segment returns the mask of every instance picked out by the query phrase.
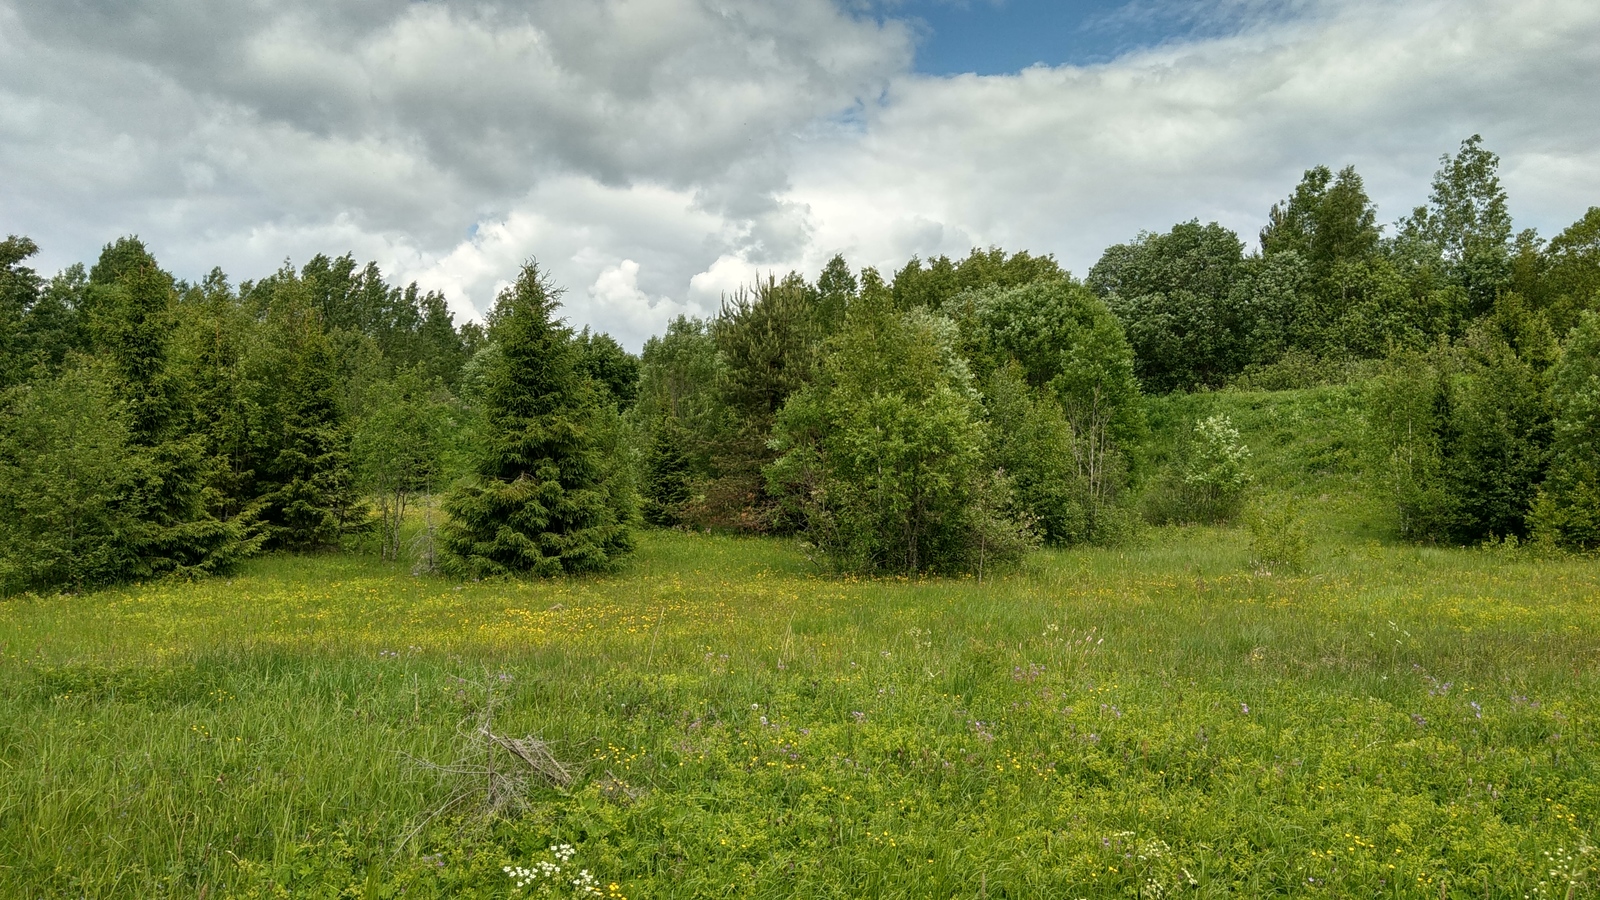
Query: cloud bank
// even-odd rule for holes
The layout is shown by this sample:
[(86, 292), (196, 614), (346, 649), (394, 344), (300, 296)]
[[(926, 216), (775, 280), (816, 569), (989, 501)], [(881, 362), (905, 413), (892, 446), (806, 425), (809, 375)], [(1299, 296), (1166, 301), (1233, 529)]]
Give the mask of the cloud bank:
[(1190, 218), (1217, 219), (1248, 237), (1309, 165), (1355, 163), (1390, 221), (1422, 201), (1438, 156), (1475, 131), (1500, 155), (1517, 222), (1551, 234), (1600, 201), (1600, 120), (1592, 114), (1591, 86), (1600, 74), (1600, 8), (1587, 0), (1301, 3), (1260, 16), (1239, 0), (1217, 0), (1204, 31), (1090, 66), (1034, 67), (1012, 75), (935, 77), (913, 72), (916, 24), (818, 0), (594, 0), (207, 4), (198, 0), (0, 2), (0, 228), (38, 239), (45, 269), (87, 258), (119, 233), (140, 233), (166, 265), (191, 278), (218, 264), (237, 278), (259, 277), (287, 258), (351, 251), (399, 278), (446, 291), (459, 316), (483, 311), (523, 259), (534, 255), (564, 285), (569, 320), (609, 331), (634, 348), (678, 312), (711, 313), (720, 293), (769, 269), (815, 271), (836, 251), (860, 265), (894, 266), (906, 258), (992, 244), (1052, 253), (1081, 273), (1107, 244)]

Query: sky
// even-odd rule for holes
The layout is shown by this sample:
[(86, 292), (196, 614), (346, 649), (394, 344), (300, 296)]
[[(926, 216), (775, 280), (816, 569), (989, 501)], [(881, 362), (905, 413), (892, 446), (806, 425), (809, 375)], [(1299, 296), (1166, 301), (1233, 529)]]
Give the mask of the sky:
[(192, 281), (218, 266), (237, 282), (322, 253), (376, 261), (393, 281), (444, 291), (458, 318), (478, 318), (530, 257), (563, 286), (567, 321), (609, 332), (634, 350), (677, 314), (713, 315), (723, 294), (768, 272), (816, 274), (833, 254), (889, 272), (910, 259), (992, 246), (1052, 255), (1081, 277), (1109, 245), (1192, 219), (1221, 222), (1251, 243), (1270, 209), (1312, 165), (1355, 166), (1389, 224), (1425, 201), (1438, 160), (1475, 132), (1498, 155), (1515, 222), (1551, 237), (1600, 202), (1600, 126), (1592, 86), (1600, 81), (1600, 4), (1589, 0), (804, 0), (239, 0), (0, 0), (0, 232), (29, 235), (42, 247), (35, 268), (49, 275), (124, 234), (138, 234), (167, 269)]

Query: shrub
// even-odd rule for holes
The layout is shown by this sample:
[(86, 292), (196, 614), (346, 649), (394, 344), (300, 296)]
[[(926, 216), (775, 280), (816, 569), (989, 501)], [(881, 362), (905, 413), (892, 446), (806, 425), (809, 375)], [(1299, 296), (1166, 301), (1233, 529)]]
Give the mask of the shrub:
[(1442, 344), (1425, 354), (1399, 354), (1391, 359), (1387, 371), (1368, 386), (1369, 419), (1399, 515), (1400, 532), (1409, 539), (1474, 544), (1492, 536), (1527, 535), (1527, 517), (1545, 474), (1551, 438), (1551, 412), (1547, 386), (1553, 343), (1541, 317), (1529, 313), (1515, 297), (1507, 297), (1457, 345)]
[(1251, 534), (1250, 549), (1253, 566), (1271, 571), (1275, 569), (1296, 572), (1304, 570), (1310, 550), (1310, 541), (1307, 522), (1299, 513), (1298, 503), (1293, 497), (1281, 497), (1259, 505), (1248, 517), (1248, 526)]
[(870, 286), (847, 313), (843, 328), (828, 341), (818, 380), (793, 394), (778, 417), (772, 445), (783, 455), (767, 469), (768, 490), (799, 515), (806, 535), (842, 569), (857, 572), (961, 572), (992, 564), (996, 547), (1010, 546), (1023, 530), (1007, 515), (1012, 503), (1006, 481), (984, 477), (985, 436), (976, 392), (964, 360), (955, 350), (955, 330), (951, 322), (922, 310), (899, 312), (885, 289)]
[(1220, 414), (1208, 417), (1197, 422), (1186, 445), (1180, 449), (1178, 463), (1161, 475), (1145, 498), (1143, 506), (1146, 519), (1153, 524), (1215, 524), (1233, 520), (1242, 509), (1247, 489), (1254, 479), (1246, 467), (1250, 454), (1228, 416)]

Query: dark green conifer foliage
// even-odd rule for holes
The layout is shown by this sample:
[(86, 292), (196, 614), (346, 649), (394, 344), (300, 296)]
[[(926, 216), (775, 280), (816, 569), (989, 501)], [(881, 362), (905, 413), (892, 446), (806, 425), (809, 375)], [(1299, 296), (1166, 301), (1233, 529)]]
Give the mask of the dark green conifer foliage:
[(352, 431), (341, 400), (338, 362), (317, 313), (307, 302), (290, 272), (278, 286), (274, 303), (272, 328), (275, 345), (274, 423), (276, 435), (263, 462), (263, 515), (270, 544), (296, 551), (335, 547), (343, 536), (367, 528), (367, 510), (357, 491), (351, 456)]
[(189, 373), (186, 380), (192, 387), (195, 420), (205, 453), (213, 462), (207, 485), (207, 504), (217, 518), (227, 521), (242, 516), (241, 524), (251, 530), (257, 512), (253, 426), (260, 420), (246, 383), (245, 346), (255, 323), (246, 317), (221, 269), (214, 269), (199, 286), (189, 289), (184, 298), (183, 338), (187, 344)]
[(88, 325), (94, 351), (110, 365), (120, 402), (127, 409), (129, 452), (119, 502), (132, 524), (117, 537), (127, 566), (121, 577), (150, 577), (164, 574), (215, 571), (252, 549), (236, 525), (217, 520), (207, 508), (205, 490), (212, 464), (195, 429), (191, 395), (170, 355), (175, 290), (173, 282), (135, 238), (124, 238), (107, 247), (91, 273), (84, 301), (89, 307)]
[(606, 428), (594, 385), (581, 370), (572, 332), (556, 320), (557, 294), (532, 261), (524, 266), (516, 284), (501, 294), (492, 317), (491, 338), (500, 350), (484, 376), (482, 430), (475, 479), (449, 495), (443, 506), (451, 518), (442, 531), (446, 569), (470, 576), (530, 573), (540, 576), (610, 569), (631, 547), (628, 509), (622, 508), (612, 482), (617, 470), (602, 458)]
[(641, 487), (641, 512), (645, 521), (658, 526), (677, 526), (685, 521), (697, 473), (695, 456), (690, 449), (691, 437), (677, 418), (662, 417), (652, 430), (644, 455)]
[(1555, 344), (1542, 318), (1514, 295), (1503, 295), (1492, 313), (1455, 346), (1442, 344), (1426, 356), (1400, 356), (1391, 361), (1391, 372), (1371, 383), (1371, 420), (1382, 443), (1398, 508), (1402, 533), (1414, 539), (1466, 544), (1496, 537), (1527, 537), (1530, 511), (1544, 478), (1551, 441), (1552, 419), (1547, 382)]
[(453, 389), (459, 382), (461, 369), (470, 355), (461, 335), (455, 327), (453, 317), (444, 296), (436, 292), (428, 292), (417, 300), (421, 315), (415, 338), (416, 350), (413, 365), (422, 367), (422, 374), (427, 378), (439, 381)]
[(719, 400), (725, 411), (725, 433), (718, 438), (713, 459), (715, 477), (708, 483), (701, 516), (708, 525), (760, 532), (786, 528), (761, 472), (776, 456), (768, 445), (772, 424), (787, 398), (814, 378), (819, 334), (813, 289), (798, 275), (792, 274), (781, 281), (772, 277), (727, 299), (712, 332), (722, 360)]

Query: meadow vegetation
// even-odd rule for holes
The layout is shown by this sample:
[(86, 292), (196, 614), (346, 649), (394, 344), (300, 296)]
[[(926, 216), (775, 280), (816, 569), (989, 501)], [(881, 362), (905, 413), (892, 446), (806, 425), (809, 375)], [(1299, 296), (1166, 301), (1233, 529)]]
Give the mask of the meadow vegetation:
[[(1246, 526), (1169, 526), (1120, 547), (1037, 551), (1019, 572), (987, 580), (825, 576), (792, 541), (650, 530), (623, 575), (470, 583), (418, 577), (376, 555), (274, 556), (251, 561), (230, 580), (132, 585), (89, 594), (13, 599), (0, 607), (0, 893), (19, 896), (527, 896), (572, 894), (582, 869), (600, 896), (1490, 896), (1590, 896), (1596, 888), (1598, 565), (1585, 557), (1539, 558), (1522, 549), (1422, 547), (1384, 538), (1386, 507), (1363, 499), (1364, 461), (1354, 434), (1358, 390), (1333, 387), (1290, 392), (1187, 395), (1153, 406), (1152, 428), (1226, 414), (1254, 452), (1257, 498), (1296, 498), (1310, 538), (1301, 572), (1261, 565)], [(496, 733), (540, 738), (580, 775), (568, 790), (533, 781), (523, 813), (484, 819), (471, 802), (427, 818), (470, 780), (427, 768), (478, 758), (472, 731), (491, 702)], [(520, 888), (504, 866), (531, 872)]]

